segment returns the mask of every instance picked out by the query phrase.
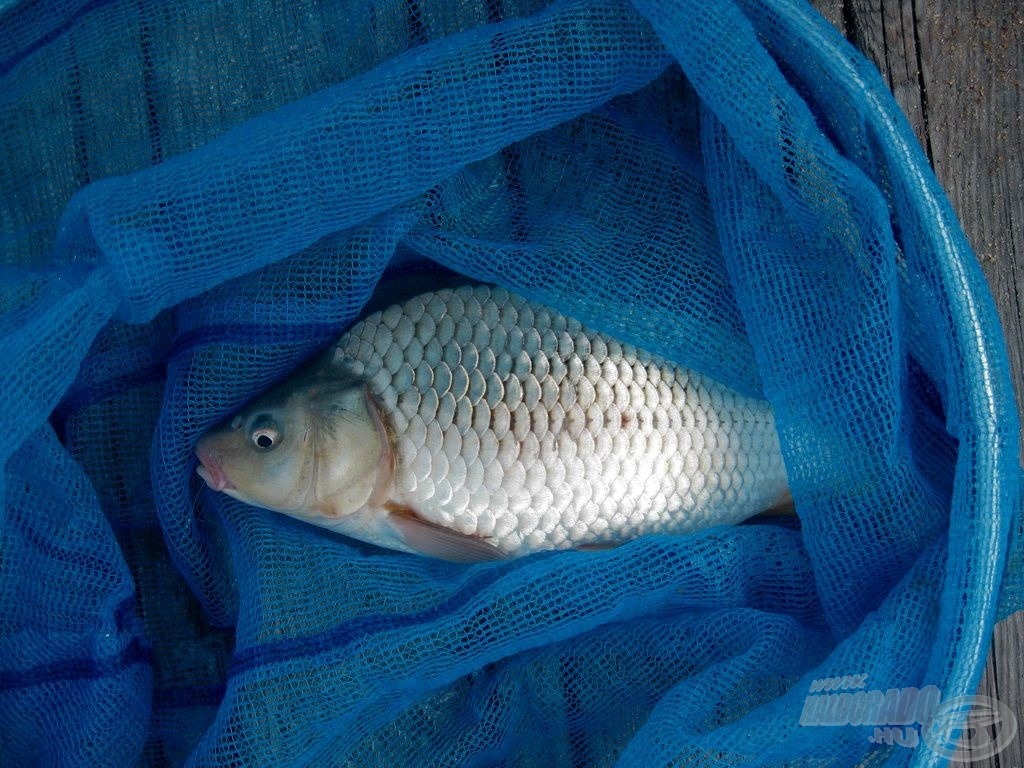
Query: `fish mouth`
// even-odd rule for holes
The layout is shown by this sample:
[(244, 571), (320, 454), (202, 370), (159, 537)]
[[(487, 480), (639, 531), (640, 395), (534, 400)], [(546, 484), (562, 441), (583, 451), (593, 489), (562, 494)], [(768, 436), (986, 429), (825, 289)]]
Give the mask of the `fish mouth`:
[(235, 485), (229, 480), (217, 461), (213, 456), (204, 451), (197, 450), (196, 454), (199, 460), (200, 464), (197, 468), (196, 472), (206, 483), (213, 490), (219, 492), (236, 490)]

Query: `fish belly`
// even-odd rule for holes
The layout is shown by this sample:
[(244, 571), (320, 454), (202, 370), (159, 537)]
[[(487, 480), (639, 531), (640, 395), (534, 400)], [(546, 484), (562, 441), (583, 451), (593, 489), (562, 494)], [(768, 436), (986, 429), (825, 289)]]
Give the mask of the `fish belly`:
[(468, 286), (425, 294), (367, 317), (342, 338), (334, 352), (335, 363), (366, 379), (394, 434), (395, 473), (392, 500), (428, 521), (471, 536), (482, 537), (512, 556), (540, 550), (619, 542), (647, 533), (691, 531), (718, 524), (736, 523), (773, 505), (786, 493), (786, 476), (770, 407), (657, 356), (588, 329), (575, 320), (499, 288)]

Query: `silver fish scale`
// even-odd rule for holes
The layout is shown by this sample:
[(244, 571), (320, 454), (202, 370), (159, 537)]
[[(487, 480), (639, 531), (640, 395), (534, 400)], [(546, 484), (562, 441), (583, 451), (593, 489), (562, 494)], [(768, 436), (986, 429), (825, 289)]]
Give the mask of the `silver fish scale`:
[(415, 510), (425, 520), (486, 539), (508, 554), (620, 541), (651, 532), (685, 532), (715, 524), (735, 523), (770, 506), (786, 493), (786, 477), (771, 410), (765, 402), (747, 398), (699, 374), (582, 326), (580, 322), (498, 288), (466, 286), (422, 295), (362, 319), (337, 344), (334, 360), (365, 379), (394, 429), (396, 466), (392, 501)]

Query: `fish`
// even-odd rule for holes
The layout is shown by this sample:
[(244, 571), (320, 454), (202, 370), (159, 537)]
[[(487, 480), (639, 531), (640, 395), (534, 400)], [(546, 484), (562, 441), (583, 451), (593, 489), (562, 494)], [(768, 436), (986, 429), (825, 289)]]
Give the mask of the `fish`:
[(518, 557), (545, 550), (607, 548), (646, 534), (684, 534), (717, 525), (735, 524), (791, 499), (772, 407), (767, 401), (742, 394), (699, 373), (586, 326), (552, 308), (492, 285), (462, 285), (424, 292), (375, 312), (359, 321), (312, 364), (203, 435), (196, 444), (197, 472), (211, 490), (389, 549), (467, 563)]

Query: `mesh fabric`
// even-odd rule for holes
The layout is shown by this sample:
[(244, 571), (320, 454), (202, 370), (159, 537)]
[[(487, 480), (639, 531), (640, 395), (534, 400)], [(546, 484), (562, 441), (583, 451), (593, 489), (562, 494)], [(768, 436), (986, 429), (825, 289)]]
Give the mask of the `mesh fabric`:
[[(877, 71), (799, 0), (513, 2), (205, 2), (39, 1), (0, 9), (0, 308), (0, 400), (9, 438), (0, 445), (0, 763), (15, 765), (713, 765), (937, 764), (937, 752), (868, 742), (871, 729), (800, 724), (812, 680), (864, 674), (871, 689), (937, 686), (946, 699), (975, 692), (996, 615), (1020, 607), (1018, 420), (994, 304), (953, 213)], [(191, 453), (201, 432), (311, 358), (369, 308), (415, 286), (464, 279), (494, 282), (773, 403), (799, 518), (637, 540), (611, 551), (558, 553), (469, 567), (378, 550), (202, 490)]]

